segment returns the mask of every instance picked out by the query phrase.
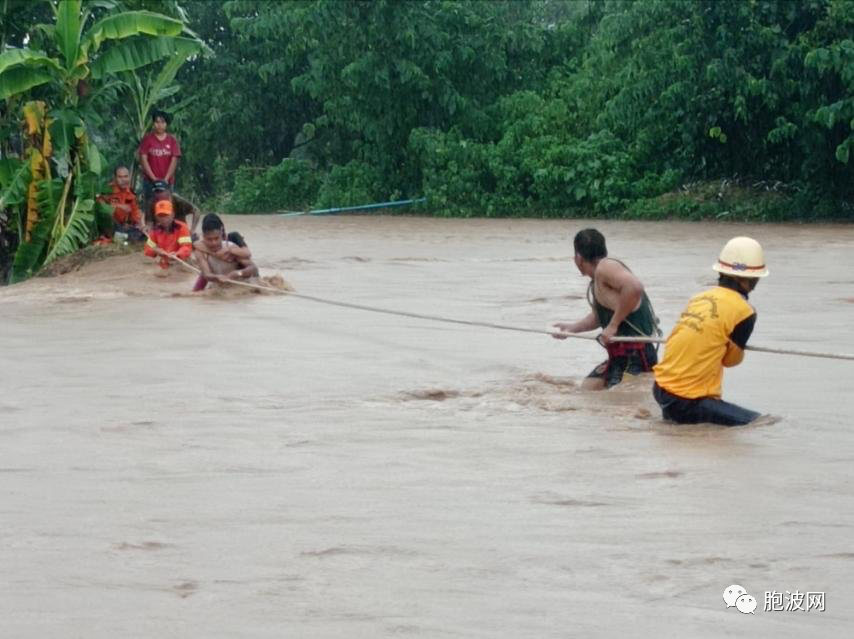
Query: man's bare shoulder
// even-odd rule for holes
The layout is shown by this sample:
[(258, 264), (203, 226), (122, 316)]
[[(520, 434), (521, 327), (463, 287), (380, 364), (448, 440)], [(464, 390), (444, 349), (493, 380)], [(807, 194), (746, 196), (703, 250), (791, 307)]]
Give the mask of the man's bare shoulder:
[(596, 268), (595, 275), (596, 280), (605, 286), (613, 288), (620, 288), (624, 285), (630, 283), (643, 287), (636, 275), (621, 262), (610, 258), (605, 258), (598, 263)]
[(598, 262), (594, 273), (597, 278), (601, 277), (607, 279), (612, 277), (619, 276), (625, 273), (630, 273), (629, 269), (620, 262), (612, 258), (604, 258)]

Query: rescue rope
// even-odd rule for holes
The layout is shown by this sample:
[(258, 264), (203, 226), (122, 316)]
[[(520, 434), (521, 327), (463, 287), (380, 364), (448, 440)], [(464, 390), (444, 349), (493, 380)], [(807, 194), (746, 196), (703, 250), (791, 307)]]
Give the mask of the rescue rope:
[[(383, 308), (333, 300), (287, 291), (267, 285), (228, 279), (228, 283), (320, 303), (340, 307), (398, 316), (446, 323), (552, 336), (558, 335), (562, 337), (600, 342), (599, 336), (583, 335), (486, 322), (458, 319)], [(747, 345), (745, 350), (768, 353), (854, 361), (854, 355), (784, 349), (779, 349)], [(654, 343), (658, 344), (667, 342), (663, 337), (618, 336), (612, 338), (612, 342)], [(201, 270), (172, 254), (169, 257), (197, 274), (201, 274)]]
[[(780, 349), (747, 345), (744, 350), (780, 354), (796, 355), (800, 356), (854, 361), (854, 355), (819, 352), (805, 351), (790, 349)], [(626, 336), (619, 336), (612, 338), (613, 342), (655, 343), (665, 343), (666, 339), (656, 337)]]
[[(552, 336), (556, 334), (570, 338), (598, 341), (597, 336), (571, 334), (486, 322), (456, 319), (433, 315), (422, 314), (338, 301), (288, 291), (262, 284), (229, 279), (228, 283), (311, 301), (340, 307), (425, 320), (521, 332), (547, 335)], [(201, 274), (201, 270), (174, 255), (169, 255), (169, 257), (195, 273)]]

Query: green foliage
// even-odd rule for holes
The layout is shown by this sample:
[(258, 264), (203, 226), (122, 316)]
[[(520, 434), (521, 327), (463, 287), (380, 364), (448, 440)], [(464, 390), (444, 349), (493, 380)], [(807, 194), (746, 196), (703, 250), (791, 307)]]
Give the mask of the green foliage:
[(110, 74), (135, 70), (161, 60), (179, 60), (178, 68), (188, 56), (202, 51), (202, 45), (197, 41), (189, 38), (171, 37), (160, 37), (152, 38), (144, 36), (135, 36), (111, 48), (95, 62), (91, 66), (92, 78), (99, 79)]
[[(836, 202), (836, 210), (854, 194), (854, 173), (847, 164), (853, 144), (854, 98), (851, 34), (854, 4), (848, 0), (811, 0), (800, 4), (768, 2), (723, 3), (700, 0), (679, 3), (651, 0), (641, 3), (608, 3), (597, 5), (602, 14), (581, 55), (552, 72), (545, 90), (516, 92), (499, 100), (488, 112), (491, 125), (478, 131), (455, 127), (449, 131), (414, 132), (410, 139), (408, 162), (421, 168), (424, 189), (434, 206), (447, 213), (502, 214), (509, 211), (615, 214), (657, 201), (654, 197), (675, 187), (680, 181), (735, 175), (785, 181), (802, 193), (824, 191), (823, 198), (802, 198), (790, 217), (830, 210), (823, 202)], [(686, 203), (685, 214), (706, 216), (712, 209)], [(787, 213), (777, 210), (761, 216), (776, 219)]]
[(91, 14), (87, 8), (84, 12), (81, 0), (64, 0), (57, 5), (55, 24), (37, 26), (41, 31), (53, 36), (51, 44), (58, 50), (59, 56), (52, 59), (36, 49), (24, 48), (0, 52), (0, 98), (6, 98), (43, 84), (52, 83), (59, 89), (65, 104), (76, 104), (80, 90), (79, 85), (92, 73), (96, 79), (107, 73), (133, 69), (173, 54), (176, 48), (163, 38), (150, 38), (121, 43), (98, 56), (100, 45), (107, 40), (121, 40), (135, 36), (178, 36), (183, 30), (182, 21), (147, 11), (129, 11), (114, 13), (95, 22), (87, 31), (82, 32)]
[(23, 93), (34, 87), (50, 82), (52, 78), (51, 74), (44, 70), (40, 69), (31, 69), (27, 66), (19, 66), (7, 70), (0, 75), (0, 99), (4, 99), (19, 94)]
[[(151, 36), (179, 36), (185, 28), (181, 20), (148, 11), (125, 11), (111, 14), (95, 23), (84, 36), (81, 47), (84, 53), (91, 53), (98, 50), (102, 43), (107, 40), (119, 40), (143, 34)], [(160, 41), (157, 39), (152, 39), (152, 44)], [(141, 64), (149, 64), (150, 60)]]
[(16, 250), (10, 274), (10, 283), (15, 283), (31, 277), (41, 265), (48, 250), (52, 234), (61, 206), (63, 186), (63, 180), (55, 178), (51, 180), (43, 180), (38, 183), (37, 190), (37, 198), (39, 213), (39, 219), (32, 231), (30, 241), (21, 243)]
[[(378, 0), (374, 2), (307, 2), (273, 3), (233, 2), (226, 5), (241, 38), (254, 44), (263, 55), (258, 71), (262, 82), (296, 95), (295, 105), (304, 105), (295, 124), (312, 123), (315, 138), (311, 145), (312, 157), (325, 167), (358, 161), (374, 166), (383, 176), (384, 192), (419, 190), (418, 167), (406, 161), (406, 145), (412, 129), (422, 127), (445, 129), (456, 123), (474, 129), (483, 121), (481, 110), (505, 93), (521, 86), (541, 83), (547, 68), (540, 64), (552, 54), (544, 52), (551, 32), (536, 23), (533, 2), (451, 2)], [(296, 144), (293, 134), (288, 142)]]
[(233, 191), (226, 205), (226, 210), (235, 213), (270, 212), (285, 210), (306, 210), (316, 198), (320, 184), (320, 179), (315, 169), (307, 163), (289, 159), (285, 159), (276, 166), (265, 169), (257, 170), (252, 167), (241, 167), (235, 174)]
[[(17, 37), (21, 15), (37, 15), (22, 10), (20, 5), (3, 0), (3, 28), (0, 33), (0, 98), (8, 98), (0, 125), (13, 117), (12, 105), (35, 94), (50, 104), (47, 117), (41, 107), (37, 129), (22, 135), (18, 156), (29, 158), (45, 158), (39, 166), (42, 176), (60, 176), (53, 181), (19, 167), (12, 174), (7, 163), (0, 205), (5, 223), (15, 218), (20, 240), (10, 275), (15, 282), (35, 273), (42, 264), (74, 251), (89, 243), (97, 229), (95, 199), (99, 179), (105, 168), (105, 159), (93, 141), (97, 126), (105, 122), (96, 111), (104, 99), (115, 101), (117, 83), (109, 77), (119, 72), (129, 72), (164, 59), (172, 77), (186, 57), (203, 49), (203, 44), (193, 37), (179, 37), (184, 30), (183, 20), (145, 10), (121, 10), (121, 3), (109, 1), (62, 0), (54, 5), (54, 23), (31, 25), (20, 37), (20, 47), (5, 47), (7, 33)], [(24, 241), (22, 183), (38, 179), (35, 204), (29, 202), (29, 221), (37, 220), (28, 240)], [(12, 29), (6, 30), (6, 17), (13, 18)], [(57, 180), (64, 185), (57, 200)], [(0, 153), (8, 153), (5, 142)]]
[[(171, 129), (180, 136), (184, 153), (178, 175), (180, 190), (204, 197), (228, 195), (229, 210), (256, 211), (341, 206), (426, 194), (435, 213), (449, 215), (621, 215), (769, 219), (849, 215), (854, 192), (854, 1), (704, 0), (475, 0), (464, 2), (437, 0), (296, 0), (292, 1), (124, 0), (112, 11), (95, 2), (67, 3), (54, 25), (31, 26), (49, 19), (35, 4), (10, 0), (0, 36), (14, 48), (0, 48), (0, 95), (13, 95), (8, 107), (0, 104), (0, 134), (17, 130), (9, 115), (18, 91), (55, 99), (51, 113), (70, 108), (84, 121), (84, 137), (60, 115), (55, 169), (64, 176), (80, 154), (82, 170), (95, 170), (104, 160), (86, 150), (92, 141), (129, 160), (153, 104), (165, 106), (177, 114)], [(725, 179), (740, 185), (718, 199), (677, 190), (683, 184), (715, 184)], [(102, 115), (103, 103), (116, 115), (126, 106), (133, 111), (133, 128)], [(200, 56), (185, 18), (215, 54)], [(786, 187), (768, 192), (750, 185), (779, 183)], [(121, 69), (123, 85), (110, 82), (110, 73)], [(0, 135), (0, 151), (10, 146)]]
[(5, 158), (0, 160), (0, 210), (22, 204), (27, 200), (27, 190), (31, 177), (29, 164), (16, 158)]
[(390, 198), (396, 198), (399, 194), (395, 193), (387, 194), (383, 191), (384, 179), (377, 167), (365, 162), (353, 160), (346, 164), (333, 167), (330, 172), (326, 174), (320, 187), (316, 202), (317, 208), (328, 208), (363, 205)]
[(73, 204), (71, 213), (64, 227), (54, 238), (51, 248), (42, 265), (46, 265), (55, 259), (72, 253), (89, 244), (93, 237), (96, 217), (95, 212), (95, 200), (76, 198)]
[(629, 205), (619, 216), (627, 218), (658, 220), (662, 219), (739, 221), (754, 222), (812, 221), (841, 220), (850, 219), (854, 211), (850, 204), (834, 202), (832, 198), (813, 190), (778, 190), (779, 184), (756, 183), (750, 184), (722, 180), (711, 182), (700, 182), (688, 184), (677, 190), (655, 197), (639, 199)]
[[(176, 114), (172, 127), (180, 136), (183, 154), (177, 177), (181, 191), (193, 193), (202, 200), (216, 194), (220, 199), (231, 190), (232, 177), (240, 166), (274, 166), (284, 157), (312, 158), (310, 141), (298, 138), (305, 123), (320, 115), (320, 109), (310, 100), (295, 94), (291, 85), (292, 71), (302, 63), (302, 58), (284, 53), (290, 36), (274, 40), (263, 39), (250, 34), (249, 27), (255, 21), (262, 22), (265, 18), (259, 11), (273, 10), (273, 5), (292, 5), (297, 3), (223, 3), (206, 0), (182, 0), (181, 4), (192, 21), (193, 30), (207, 43), (213, 52), (212, 57), (190, 57), (177, 76), (183, 95), (196, 97), (184, 112)], [(267, 65), (291, 71), (267, 72)], [(231, 18), (241, 26), (234, 28)], [(291, 153), (300, 144), (299, 153)]]
[[(229, 167), (273, 165), (278, 157), (300, 157), (313, 161), (325, 175), (313, 206), (340, 206), (399, 195), (426, 195), (436, 213), (459, 215), (616, 215), (648, 208), (681, 183), (729, 178), (786, 183), (792, 193), (824, 193), (799, 199), (793, 216), (837, 209), (854, 195), (851, 151), (854, 141), (853, 1), (839, 0), (721, 2), (709, 0), (458, 2), (376, 0), (372, 2), (305, 0), (281, 4), (241, 0), (226, 3), (227, 22), (218, 21), (209, 8), (190, 3), (220, 53), (216, 77), (202, 63), (193, 69), (205, 78), (198, 88), (213, 98), (196, 113), (200, 122), (217, 124), (200, 128), (193, 155), (218, 158), (218, 176), (226, 175)], [(729, 214), (717, 201), (681, 205), (687, 216)], [(760, 215), (774, 220), (785, 214), (772, 196), (756, 195)], [(213, 168), (200, 165), (201, 188), (213, 188)], [(235, 192), (250, 184), (242, 173)], [(287, 113), (280, 119), (265, 117), (268, 112)], [(209, 78), (225, 78), (223, 88)]]
[(424, 196), (428, 199), (430, 207), (440, 213), (451, 215), (471, 215), (480, 212), (489, 215), (504, 212), (504, 203), (490, 196), (494, 191), (494, 176), (489, 167), (487, 145), (467, 141), (454, 131), (447, 134), (421, 129), (412, 133), (409, 146), (412, 154), (417, 156), (422, 167)]

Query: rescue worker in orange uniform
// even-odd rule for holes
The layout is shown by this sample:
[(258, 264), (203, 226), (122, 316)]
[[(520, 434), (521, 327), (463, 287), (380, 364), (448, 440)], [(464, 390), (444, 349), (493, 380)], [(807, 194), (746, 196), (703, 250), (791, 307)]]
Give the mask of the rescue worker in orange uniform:
[(170, 265), (169, 255), (185, 260), (189, 258), (192, 252), (192, 241), (189, 229), (185, 223), (175, 219), (171, 201), (165, 200), (155, 203), (155, 224), (145, 244), (144, 254), (149, 257), (160, 257), (160, 267), (167, 270)]
[(110, 185), (112, 193), (98, 197), (99, 199), (113, 207), (112, 215), (115, 226), (115, 231), (126, 233), (132, 241), (138, 241), (144, 239), (144, 234), (142, 230), (142, 217), (139, 209), (136, 195), (130, 187), (130, 174), (127, 167), (120, 165), (115, 168), (114, 178)]
[(696, 295), (689, 301), (667, 341), (663, 359), (654, 369), (653, 395), (662, 409), (663, 418), (680, 423), (707, 422), (729, 426), (744, 425), (756, 419), (761, 414), (721, 400), (723, 368), (739, 365), (756, 320), (756, 312), (748, 301), (748, 295), (756, 286), (759, 279), (768, 275), (762, 248), (756, 240), (748, 237), (735, 237), (724, 246), (713, 269), (719, 273), (719, 285)]

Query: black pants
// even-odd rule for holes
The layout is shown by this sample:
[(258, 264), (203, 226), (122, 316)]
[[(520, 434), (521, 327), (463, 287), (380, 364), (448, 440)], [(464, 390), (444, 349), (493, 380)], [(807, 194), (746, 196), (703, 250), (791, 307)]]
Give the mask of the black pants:
[(654, 397), (662, 409), (663, 418), (680, 423), (701, 423), (705, 422), (730, 426), (744, 425), (756, 419), (761, 414), (724, 401), (709, 397), (694, 399), (685, 399), (672, 394), (663, 389), (656, 383), (653, 387), (653, 393)]
[(142, 184), (142, 210), (144, 221), (147, 225), (153, 224), (153, 211), (152, 207), (153, 193), (153, 182), (146, 177), (143, 177)]

